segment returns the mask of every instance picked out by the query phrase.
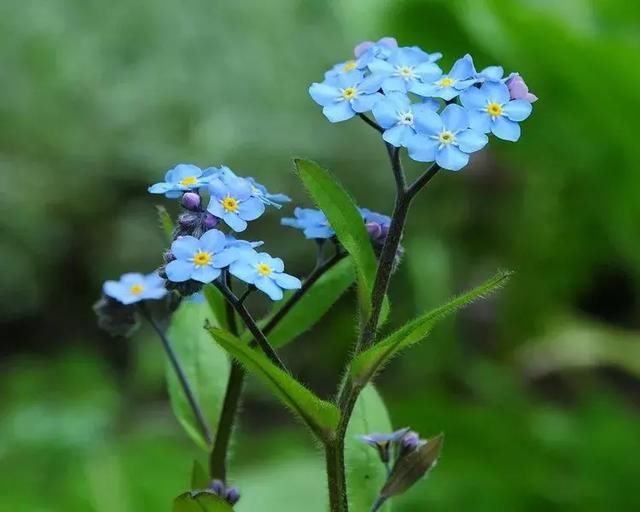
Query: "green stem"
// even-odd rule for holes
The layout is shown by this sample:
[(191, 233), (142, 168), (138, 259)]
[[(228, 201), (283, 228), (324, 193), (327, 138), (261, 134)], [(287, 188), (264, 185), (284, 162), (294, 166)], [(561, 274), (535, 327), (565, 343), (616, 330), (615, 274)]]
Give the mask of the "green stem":
[(344, 440), (335, 440), (325, 444), (325, 457), (326, 463), (327, 481), (329, 493), (330, 512), (348, 512), (346, 477), (344, 461)]

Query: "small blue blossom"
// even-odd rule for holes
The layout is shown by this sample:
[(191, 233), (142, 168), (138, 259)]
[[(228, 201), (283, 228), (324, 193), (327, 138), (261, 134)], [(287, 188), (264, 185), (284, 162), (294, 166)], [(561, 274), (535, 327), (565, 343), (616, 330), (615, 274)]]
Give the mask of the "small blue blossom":
[(164, 285), (164, 281), (156, 272), (145, 275), (138, 273), (127, 273), (122, 275), (119, 281), (110, 280), (105, 282), (103, 286), (103, 293), (125, 305), (129, 305), (144, 300), (160, 299), (166, 295), (167, 291)]
[(423, 82), (429, 82), (434, 80), (442, 74), (442, 70), (433, 62), (428, 54), (414, 48), (399, 48), (390, 54), (387, 60), (375, 59), (369, 62), (368, 66), (373, 75), (382, 79), (381, 87), (385, 93), (413, 91), (414, 87)]
[(485, 68), (479, 72), (475, 75), (478, 82), (500, 82), (504, 80), (504, 71), (503, 67), (499, 66), (490, 66)]
[(247, 221), (255, 220), (263, 214), (265, 210), (265, 204), (257, 197), (253, 195), (252, 184), (246, 179), (234, 177), (228, 177), (223, 180), (216, 178), (211, 179), (209, 184), (210, 200), (207, 210), (213, 215), (221, 219), (233, 230), (239, 232), (244, 231), (247, 227)]
[(462, 104), (469, 112), (470, 125), (474, 130), (484, 133), (492, 133), (500, 139), (510, 141), (517, 141), (522, 133), (518, 123), (528, 118), (532, 111), (532, 106), (530, 102), (524, 99), (518, 99), (512, 100), (508, 86), (503, 83), (486, 82), (479, 89), (475, 87), (467, 90), (460, 98)]
[(339, 77), (347, 74), (355, 70), (363, 70), (366, 66), (365, 64), (361, 64), (359, 59), (351, 59), (336, 64), (328, 71), (324, 75), (325, 79), (328, 83), (337, 84)]
[(354, 70), (347, 73), (340, 75), (334, 80), (319, 83), (315, 83), (310, 86), (309, 93), (314, 101), (323, 107), (323, 114), (333, 123), (344, 121), (352, 118), (357, 114), (369, 111), (382, 96), (378, 91), (380, 87), (380, 78), (372, 76), (365, 78), (362, 71)]
[[(251, 184), (252, 188), (251, 192), (253, 196), (258, 198), (267, 205), (273, 206), (277, 208), (281, 208), (283, 204), (292, 201), (289, 197), (284, 194), (274, 194), (269, 192), (265, 186), (259, 183), (252, 177), (247, 177), (245, 179)], [(205, 175), (209, 177), (209, 180), (218, 179), (224, 183), (239, 178), (231, 169), (225, 166), (215, 167), (204, 170)]]
[(226, 240), (226, 244), (228, 248), (245, 249), (252, 249), (263, 245), (265, 243), (262, 241), (250, 241), (240, 240), (236, 239), (233, 235), (227, 234), (225, 236)]
[(213, 229), (204, 233), (199, 239), (191, 236), (184, 236), (177, 239), (171, 244), (171, 253), (175, 259), (167, 264), (165, 270), (168, 280), (175, 282), (182, 282), (193, 280), (202, 283), (209, 283), (218, 278), (222, 269), (228, 266), (238, 257), (236, 249), (228, 247), (225, 235), (219, 230)]
[(391, 447), (395, 444), (400, 442), (406, 434), (410, 432), (410, 428), (403, 428), (392, 433), (386, 434), (375, 433), (358, 436), (357, 439), (377, 449), (381, 459), (385, 464), (389, 463), (391, 454)]
[(153, 185), (148, 188), (149, 192), (155, 194), (163, 194), (168, 198), (179, 198), (183, 193), (208, 185), (208, 179), (200, 168), (191, 164), (180, 164), (165, 173), (165, 181)]
[(487, 144), (488, 140), (485, 134), (470, 128), (470, 121), (468, 112), (458, 105), (452, 104), (445, 107), (441, 115), (431, 112), (421, 117), (416, 123), (417, 134), (412, 137), (408, 145), (409, 156), (416, 161), (427, 162), (435, 162), (444, 169), (455, 171), (459, 170), (468, 163), (470, 153), (480, 150)]
[(478, 81), (475, 77), (476, 71), (471, 56), (467, 54), (459, 60), (455, 62), (451, 70), (448, 74), (439, 76), (427, 83), (421, 84), (415, 84), (410, 91), (420, 96), (441, 98), (447, 101), (451, 100), (460, 94), (460, 92), (466, 89)]
[(358, 208), (361, 214), (365, 223), (366, 228), (373, 242), (377, 244), (382, 244), (387, 237), (391, 221), (391, 217), (377, 213), (365, 208)]
[(397, 92), (388, 94), (375, 105), (372, 112), (378, 124), (385, 129), (383, 135), (383, 139), (394, 146), (398, 147), (406, 145), (411, 136), (415, 134), (415, 124), (420, 117), (426, 112), (434, 112), (439, 110), (440, 105), (438, 101), (430, 98), (421, 103), (411, 104), (408, 96), (404, 93)]
[(261, 253), (251, 250), (243, 250), (236, 261), (232, 263), (229, 270), (232, 275), (245, 282), (254, 286), (266, 294), (273, 300), (279, 300), (283, 298), (283, 290), (297, 289), (301, 287), (301, 281), (297, 278), (288, 274), (284, 273), (284, 264), (281, 259), (272, 257), (266, 253)]
[(335, 236), (335, 232), (331, 226), (325, 214), (320, 210), (299, 207), (294, 209), (294, 218), (281, 218), (281, 224), (287, 226), (302, 230), (307, 239), (328, 239)]
[(398, 44), (396, 39), (392, 37), (383, 37), (376, 42), (370, 41), (365, 41), (357, 45), (354, 49), (354, 54), (357, 60), (357, 65), (359, 69), (362, 69), (370, 64), (374, 59), (387, 60), (394, 50), (398, 49)]

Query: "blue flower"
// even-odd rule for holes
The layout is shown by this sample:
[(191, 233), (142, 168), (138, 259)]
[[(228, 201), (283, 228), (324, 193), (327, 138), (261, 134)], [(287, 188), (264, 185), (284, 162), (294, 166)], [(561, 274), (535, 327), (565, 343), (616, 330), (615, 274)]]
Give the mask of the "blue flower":
[(165, 296), (167, 291), (164, 285), (164, 281), (156, 272), (145, 275), (138, 273), (127, 273), (122, 275), (119, 281), (110, 280), (105, 282), (103, 286), (103, 293), (125, 305), (132, 304), (144, 300), (159, 299)]
[(326, 81), (335, 84), (337, 83), (339, 77), (348, 73), (355, 70), (361, 70), (366, 66), (359, 63), (359, 60), (351, 59), (336, 64), (328, 71), (324, 75)]
[(458, 105), (452, 104), (445, 107), (441, 115), (431, 112), (420, 117), (416, 124), (417, 134), (412, 137), (408, 145), (409, 154), (412, 159), (423, 162), (435, 162), (444, 169), (456, 171), (465, 166), (469, 160), (469, 154), (483, 148), (489, 140), (483, 133), (470, 128), (470, 121), (468, 112)]
[(302, 230), (307, 239), (328, 239), (335, 236), (335, 232), (330, 225), (326, 215), (320, 210), (297, 207), (294, 211), (294, 218), (282, 218), (280, 224)]
[(370, 62), (368, 66), (374, 76), (380, 77), (382, 80), (381, 86), (385, 93), (396, 92), (401, 92), (405, 93), (413, 90), (414, 87), (423, 82), (429, 82), (435, 79), (442, 74), (442, 70), (433, 62), (428, 54), (414, 48), (399, 48), (390, 55), (387, 60), (375, 59)]
[(478, 82), (499, 82), (504, 80), (504, 69), (500, 66), (490, 66), (485, 68), (479, 72), (475, 75)]
[(526, 83), (522, 77), (517, 73), (512, 73), (506, 80), (506, 84), (509, 90), (511, 99), (522, 99), (532, 103), (538, 100), (538, 97), (534, 94), (530, 92), (528, 87)]
[(471, 86), (477, 81), (475, 77), (476, 71), (471, 56), (467, 54), (456, 62), (448, 74), (437, 77), (428, 83), (420, 84), (415, 84), (410, 91), (420, 96), (427, 97), (437, 97), (448, 101), (459, 95), (461, 91)]
[(395, 444), (401, 442), (405, 435), (410, 432), (410, 428), (404, 428), (389, 434), (371, 433), (373, 434), (362, 435), (358, 436), (357, 439), (377, 449), (383, 463), (387, 464), (390, 460), (391, 452), (391, 447)]
[(233, 235), (227, 234), (225, 236), (226, 240), (226, 244), (228, 248), (245, 249), (250, 249), (258, 247), (265, 243), (262, 241), (251, 241), (240, 240), (236, 239)]
[(437, 100), (429, 99), (422, 103), (411, 104), (407, 94), (397, 92), (388, 94), (375, 105), (372, 112), (377, 122), (385, 131), (382, 138), (387, 142), (397, 147), (405, 146), (411, 136), (415, 134), (415, 122), (426, 112), (434, 112), (438, 110), (440, 106)]
[(238, 256), (237, 249), (229, 248), (224, 234), (220, 230), (213, 229), (204, 233), (199, 239), (191, 236), (184, 236), (177, 239), (171, 244), (171, 253), (175, 259), (169, 262), (165, 269), (169, 281), (176, 282), (182, 282), (193, 280), (202, 283), (209, 283), (219, 277), (222, 268), (229, 266)]
[(149, 192), (155, 194), (164, 194), (168, 198), (178, 198), (184, 193), (198, 188), (208, 184), (208, 179), (200, 168), (191, 164), (180, 164), (165, 173), (165, 181), (153, 185), (148, 188)]
[(365, 223), (366, 228), (373, 242), (378, 244), (383, 243), (388, 233), (391, 222), (391, 218), (389, 216), (377, 213), (365, 208), (358, 208), (361, 214)]
[(376, 77), (370, 76), (365, 78), (362, 72), (355, 70), (338, 76), (334, 81), (326, 81), (322, 83), (315, 83), (310, 86), (309, 93), (315, 102), (323, 107), (323, 113), (330, 121), (335, 123), (350, 119), (358, 113), (368, 112), (382, 96), (378, 91), (380, 87), (380, 80)]
[[(283, 203), (290, 202), (290, 198), (284, 194), (274, 194), (269, 192), (264, 185), (259, 183), (252, 177), (245, 178), (252, 186), (251, 192), (252, 196), (256, 197), (266, 204), (277, 208), (281, 207)], [(213, 167), (205, 170), (204, 173), (211, 180), (216, 178), (224, 183), (239, 178), (231, 169), (225, 166), (217, 167)]]
[(395, 38), (389, 37), (383, 37), (376, 42), (370, 41), (365, 41), (357, 45), (354, 49), (354, 54), (357, 60), (356, 64), (360, 70), (366, 67), (375, 59), (387, 60), (394, 50), (398, 49), (398, 44)]
[(301, 281), (297, 278), (288, 274), (284, 273), (284, 264), (281, 259), (272, 257), (266, 253), (258, 253), (253, 250), (243, 250), (236, 261), (232, 263), (229, 270), (232, 275), (245, 282), (254, 286), (265, 293), (273, 300), (279, 300), (283, 298), (283, 290), (296, 289), (301, 287)]
[(211, 179), (209, 186), (211, 197), (207, 210), (213, 215), (220, 218), (233, 230), (239, 232), (244, 231), (247, 227), (247, 221), (255, 220), (263, 214), (265, 210), (265, 206), (263, 202), (252, 194), (252, 184), (247, 180), (242, 178), (232, 177), (222, 179), (216, 178)]
[(521, 131), (518, 122), (525, 120), (531, 114), (532, 106), (529, 101), (522, 99), (511, 100), (509, 88), (503, 83), (486, 82), (479, 89), (475, 87), (467, 90), (460, 98), (462, 105), (468, 109), (470, 125), (473, 129), (483, 133), (492, 133), (501, 140), (516, 141), (520, 138)]

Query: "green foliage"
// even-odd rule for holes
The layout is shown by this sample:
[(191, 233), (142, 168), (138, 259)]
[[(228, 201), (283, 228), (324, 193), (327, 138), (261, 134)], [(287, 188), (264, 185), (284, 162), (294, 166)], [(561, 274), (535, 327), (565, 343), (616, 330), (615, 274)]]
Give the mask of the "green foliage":
[(228, 329), (227, 310), (227, 304), (226, 300), (218, 288), (212, 284), (208, 284), (204, 286), (203, 291), (205, 298), (208, 304), (212, 315), (215, 320), (214, 324), (223, 328)]
[[(358, 278), (360, 307), (366, 319), (370, 314), (372, 293), (377, 267), (376, 259), (369, 236), (366, 231), (364, 223), (355, 203), (348, 193), (329, 172), (323, 169), (315, 163), (308, 160), (296, 159), (295, 162), (298, 173), (303, 183), (313, 200), (326, 215), (340, 242), (347, 251), (352, 256)], [(388, 302), (385, 302), (385, 311), (381, 317), (381, 323), (388, 313)]]
[(210, 492), (188, 492), (176, 498), (174, 502), (173, 512), (232, 512), (233, 508), (218, 496)]
[[(229, 371), (229, 364), (225, 352), (211, 342), (209, 335), (204, 328), (205, 322), (213, 320), (207, 304), (183, 302), (172, 317), (168, 333), (174, 349), (192, 388), (195, 396), (210, 427), (216, 428), (226, 387), (226, 382)], [(171, 365), (167, 364), (166, 375), (172, 407), (180, 423), (192, 439), (203, 449), (207, 449), (207, 444)]]
[(351, 370), (354, 380), (364, 383), (373, 378), (382, 368), (388, 362), (401, 351), (421, 341), (430, 331), (437, 322), (457, 310), (495, 291), (504, 285), (511, 274), (510, 272), (500, 271), (493, 277), (481, 285), (453, 299), (444, 305), (426, 313), (397, 330), (386, 338), (360, 354), (353, 360)]
[(173, 220), (164, 206), (156, 205), (156, 208), (160, 225), (166, 240), (169, 244), (173, 238), (173, 234), (175, 227)]
[[(358, 436), (373, 433), (390, 433), (393, 429), (385, 404), (372, 383), (364, 388), (359, 397), (348, 425), (345, 442), (345, 462), (347, 470), (347, 477), (348, 493), (351, 509), (355, 512), (368, 512), (376, 499), (386, 480), (386, 469), (381, 461), (377, 450), (359, 440)], [(388, 504), (380, 510), (390, 512), (392, 506)]]
[(252, 373), (256, 376), (290, 409), (321, 439), (328, 439), (338, 424), (340, 414), (337, 408), (332, 404), (322, 400), (287, 373), (277, 367), (263, 354), (256, 349), (250, 347), (224, 329), (209, 327), (209, 331), (218, 344), (228, 352)]
[(269, 339), (274, 347), (284, 346), (308, 330), (320, 320), (337, 300), (344, 294), (354, 281), (354, 272), (352, 259), (348, 257), (339, 262), (315, 282), (305, 294), (269, 334)]
[(202, 465), (198, 460), (194, 460), (192, 468), (191, 477), (191, 490), (205, 489), (209, 487), (210, 481), (209, 475), (206, 469)]

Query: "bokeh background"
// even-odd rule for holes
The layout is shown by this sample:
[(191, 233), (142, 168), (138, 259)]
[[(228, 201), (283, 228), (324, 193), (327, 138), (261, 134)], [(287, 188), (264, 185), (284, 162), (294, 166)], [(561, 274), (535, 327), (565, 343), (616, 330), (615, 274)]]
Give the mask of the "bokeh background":
[[(640, 5), (626, 0), (334, 0), (181, 0), (6, 0), (0, 3), (0, 444), (0, 511), (44, 512), (169, 510), (171, 498), (186, 489), (194, 449), (172, 416), (166, 395), (160, 344), (144, 329), (132, 340), (113, 339), (97, 330), (91, 306), (103, 281), (129, 270), (152, 270), (164, 245), (153, 205), (166, 202), (144, 192), (176, 163), (225, 164), (295, 198), (296, 204), (310, 204), (292, 171), (291, 156), (309, 157), (332, 169), (365, 207), (390, 212), (392, 181), (380, 139), (359, 121), (330, 126), (307, 95), (307, 87), (334, 63), (347, 58), (356, 42), (386, 35), (445, 54), (444, 67), (469, 50), (479, 67), (498, 63), (521, 73), (540, 99), (517, 145), (495, 141), (464, 172), (440, 174), (417, 201), (405, 238), (406, 256), (391, 289), (394, 326), (504, 267), (518, 271), (510, 285), (495, 299), (479, 303), (437, 328), (428, 341), (391, 365), (378, 383), (396, 426), (411, 425), (425, 436), (444, 431), (448, 438), (441, 463), (429, 479), (395, 502), (394, 510), (565, 511), (639, 510), (640, 462), (640, 154), (635, 121), (640, 114)], [(241, 511), (320, 509), (324, 488), (317, 472), (319, 456), (305, 433), (256, 382), (249, 386), (234, 451), (233, 479), (245, 491)], [(287, 349), (284, 356), (314, 389), (328, 397), (347, 349), (342, 332), (352, 332), (353, 296), (338, 303), (321, 326)], [(295, 231), (283, 231), (273, 210), (265, 220), (252, 224), (248, 235), (267, 241), (266, 248), (285, 257), (290, 269), (301, 275), (311, 268), (314, 248)]]

